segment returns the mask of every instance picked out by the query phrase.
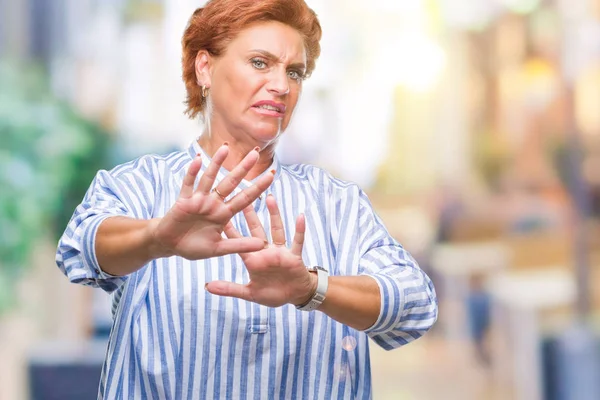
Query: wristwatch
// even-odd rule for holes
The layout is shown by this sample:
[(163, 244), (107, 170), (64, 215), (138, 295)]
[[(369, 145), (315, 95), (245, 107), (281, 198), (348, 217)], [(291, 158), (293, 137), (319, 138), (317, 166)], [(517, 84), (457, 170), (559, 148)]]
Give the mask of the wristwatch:
[(328, 286), (328, 272), (325, 268), (318, 266), (307, 267), (308, 272), (317, 272), (318, 279), (316, 291), (308, 302), (302, 305), (295, 306), (297, 309), (303, 311), (312, 311), (318, 308), (322, 304), (325, 299)]

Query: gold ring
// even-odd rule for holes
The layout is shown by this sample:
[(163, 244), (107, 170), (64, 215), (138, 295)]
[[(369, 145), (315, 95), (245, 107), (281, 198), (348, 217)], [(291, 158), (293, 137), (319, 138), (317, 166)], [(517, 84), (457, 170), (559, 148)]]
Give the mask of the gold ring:
[(224, 202), (226, 198), (226, 196), (222, 195), (216, 187), (212, 189), (212, 192), (216, 193)]

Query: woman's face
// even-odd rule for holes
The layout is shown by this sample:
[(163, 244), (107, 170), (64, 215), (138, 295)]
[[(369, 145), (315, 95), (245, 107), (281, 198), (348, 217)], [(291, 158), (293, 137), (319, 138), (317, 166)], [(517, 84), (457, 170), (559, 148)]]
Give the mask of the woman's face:
[(299, 32), (293, 28), (278, 22), (266, 22), (253, 25), (241, 32), (227, 47), (223, 55), (217, 58), (213, 57), (209, 63), (210, 87), (213, 105), (211, 124), (212, 131), (223, 129), (233, 136), (243, 140), (239, 135), (248, 135), (255, 142), (262, 144), (269, 143), (287, 128), (299, 97), (306, 68), (306, 53), (303, 40)]

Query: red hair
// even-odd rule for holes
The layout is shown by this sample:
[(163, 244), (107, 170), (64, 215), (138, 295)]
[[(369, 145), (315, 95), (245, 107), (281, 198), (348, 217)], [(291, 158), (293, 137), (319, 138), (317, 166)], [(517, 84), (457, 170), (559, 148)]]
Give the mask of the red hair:
[(307, 65), (306, 76), (310, 75), (314, 69), (316, 61), (320, 54), (321, 27), (315, 12), (307, 6), (304, 0), (209, 0), (203, 8), (198, 8), (191, 17), (182, 39), (183, 54), (182, 58), (183, 78), (186, 87), (187, 95), (186, 103), (187, 107), (185, 113), (191, 118), (195, 118), (205, 108), (205, 100), (201, 95), (201, 89), (197, 82), (195, 67), (196, 54), (201, 50), (205, 50), (210, 54), (217, 57), (223, 54), (228, 44), (241, 31), (255, 22), (277, 21), (296, 29), (304, 39), (307, 56)]

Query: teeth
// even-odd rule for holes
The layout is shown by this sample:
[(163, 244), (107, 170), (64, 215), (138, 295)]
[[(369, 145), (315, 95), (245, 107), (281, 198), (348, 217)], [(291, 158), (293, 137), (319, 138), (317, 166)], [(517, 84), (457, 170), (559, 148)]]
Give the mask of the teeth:
[(262, 105), (257, 107), (260, 108), (274, 111), (279, 112), (281, 111), (277, 108), (273, 106), (269, 105)]

